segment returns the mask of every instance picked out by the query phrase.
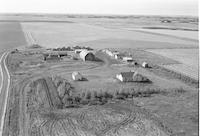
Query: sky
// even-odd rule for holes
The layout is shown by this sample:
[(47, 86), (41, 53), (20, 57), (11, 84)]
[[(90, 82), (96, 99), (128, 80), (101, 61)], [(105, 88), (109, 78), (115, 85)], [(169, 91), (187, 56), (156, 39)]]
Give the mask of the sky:
[(47, 13), (78, 14), (111, 14), (132, 15), (175, 15), (198, 16), (198, 0), (0, 0), (0, 13)]

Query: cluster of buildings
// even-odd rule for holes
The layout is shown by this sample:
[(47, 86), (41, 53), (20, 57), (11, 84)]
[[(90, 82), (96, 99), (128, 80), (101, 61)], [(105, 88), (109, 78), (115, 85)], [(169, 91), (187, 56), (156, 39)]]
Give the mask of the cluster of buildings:
[(122, 72), (116, 75), (116, 77), (119, 81), (124, 82), (149, 82), (150, 80), (146, 77), (142, 75), (137, 73), (138, 72), (132, 71), (128, 72)]
[[(116, 79), (117, 79), (121, 82), (149, 82), (150, 80), (146, 77), (134, 71), (129, 71), (131, 72), (122, 72), (118, 74), (116, 74)], [(75, 81), (83, 81), (85, 79), (81, 73), (77, 72), (73, 72), (72, 75), (72, 79)]]
[[(105, 49), (101, 51), (107, 54), (107, 55), (114, 58), (115, 59), (120, 59), (125, 62), (131, 63), (135, 65), (137, 65), (137, 62), (130, 56), (125, 56), (121, 54), (117, 51), (113, 51), (106, 49)], [(147, 68), (149, 67), (147, 62), (143, 62), (142, 65), (142, 67)]]
[[(64, 57), (69, 55), (68, 54), (67, 51), (48, 51), (50, 52), (43, 53), (44, 61), (53, 60), (60, 60)], [(84, 61), (95, 61), (95, 56), (93, 52), (85, 49), (77, 49), (73, 51), (76, 53), (74, 54), (78, 54), (81, 60), (82, 59)]]
[(102, 50), (102, 52), (103, 52), (110, 56), (110, 57), (114, 57), (116, 59), (121, 59), (122, 57), (118, 51), (113, 51), (106, 49)]
[(117, 51), (113, 51), (106, 49), (105, 49), (101, 51), (105, 53), (111, 57), (115, 58), (116, 59), (120, 59), (127, 62), (133, 62), (134, 61), (132, 57), (125, 56), (121, 54)]
[[(124, 82), (146, 82), (150, 80), (134, 71), (129, 71), (131, 72), (122, 72), (116, 75), (116, 77), (119, 81)], [(74, 54), (79, 55), (80, 59), (82, 59), (84, 61), (95, 61), (96, 58), (93, 52), (89, 50), (85, 49), (76, 49), (75, 51), (74, 49)], [(43, 54), (44, 58), (45, 61), (50, 60), (60, 60), (64, 57), (69, 55), (68, 54), (66, 51), (52, 51)], [(135, 62), (132, 57), (127, 56), (123, 56), (117, 51), (112, 51), (105, 49), (106, 50), (101, 50), (111, 57), (113, 57), (115, 59), (120, 59), (126, 62), (131, 62), (131, 63)], [(82, 81), (84, 79), (82, 75), (78, 72), (73, 72), (72, 75), (72, 79), (75, 81)], [(146, 68), (148, 67), (148, 64), (145, 62), (144, 63), (143, 61), (142, 66)]]

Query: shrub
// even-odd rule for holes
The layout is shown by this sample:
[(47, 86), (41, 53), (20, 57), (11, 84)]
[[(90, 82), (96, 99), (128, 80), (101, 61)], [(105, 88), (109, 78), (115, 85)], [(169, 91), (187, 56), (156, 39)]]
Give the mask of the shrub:
[(120, 94), (116, 96), (116, 99), (121, 99), (122, 100), (126, 98), (121, 94)]
[(65, 106), (67, 106), (71, 104), (73, 104), (73, 97), (66, 95), (65, 95), (63, 99), (63, 102)]
[(74, 98), (74, 102), (78, 104), (79, 102), (80, 104), (81, 98), (80, 96), (79, 96), (75, 96)]
[(85, 99), (91, 99), (91, 92), (89, 91), (88, 90), (85, 96)]
[(107, 98), (103, 97), (102, 98), (100, 101), (101, 103), (100, 102), (101, 105), (107, 103)]
[(118, 97), (119, 93), (119, 91), (117, 89), (114, 93), (113, 97), (116, 98)]
[(80, 104), (85, 105), (86, 105), (90, 102), (88, 100), (82, 99), (81, 98)]
[(96, 91), (92, 91), (91, 94), (91, 98), (92, 100), (96, 100), (97, 98), (97, 92)]
[(106, 91), (103, 93), (103, 97), (107, 99), (112, 98), (113, 98), (113, 95), (110, 93)]
[(84, 98), (86, 94), (84, 93), (86, 92), (82, 92), (81, 95), (82, 98)]
[(102, 89), (101, 92), (100, 90), (97, 94), (97, 98), (99, 99), (102, 99), (103, 95)]

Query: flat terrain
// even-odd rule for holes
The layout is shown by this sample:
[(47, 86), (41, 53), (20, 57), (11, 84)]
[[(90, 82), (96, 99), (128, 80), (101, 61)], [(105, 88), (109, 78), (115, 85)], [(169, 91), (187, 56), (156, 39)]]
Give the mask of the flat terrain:
[(177, 30), (171, 30), (163, 29), (165, 30), (161, 29), (139, 29), (139, 30), (153, 33), (166, 35), (178, 37), (183, 38), (194, 40), (198, 40), (198, 31), (191, 31)]
[(198, 75), (199, 67), (198, 59), (199, 51), (196, 49), (158, 49), (154, 50), (147, 50), (150, 52), (158, 54), (177, 61), (181, 63), (179, 64), (165, 65), (163, 66), (169, 69), (176, 70), (174, 71), (180, 72), (188, 76), (190, 76), (196, 79), (198, 79)]
[[(9, 45), (9, 49), (18, 46), (25, 46), (17, 51), (14, 51), (8, 55), (7, 63), (11, 76), (11, 84), (10, 88), (3, 132), (4, 136), (45, 136), (49, 135), (61, 136), (65, 135), (74, 136), (129, 136), (133, 135), (140, 136), (150, 135), (155, 136), (198, 136), (198, 125), (199, 121), (198, 110), (198, 83), (197, 72), (199, 68), (198, 63), (198, 41), (195, 35), (186, 36), (190, 33), (198, 33), (198, 18), (192, 17), (126, 16), (66, 15), (30, 15), (12, 14), (10, 15), (0, 15), (3, 29), (1, 33), (4, 37), (1, 42)], [(67, 51), (68, 55), (61, 60), (44, 61), (43, 54), (47, 52), (49, 48), (76, 46), (88, 46), (95, 49), (93, 54), (102, 61), (82, 61), (79, 56), (72, 51)], [(132, 71), (136, 71), (150, 80), (152, 82), (137, 82), (123, 83), (116, 79), (116, 74), (123, 72)], [(113, 58), (104, 53), (99, 49), (110, 48), (110, 50), (117, 50), (124, 55), (131, 56), (139, 65), (134, 65)], [(84, 81), (76, 81), (72, 80), (72, 72), (79, 71), (85, 79)], [(157, 29), (161, 30), (159, 33), (140, 30), (139, 29)], [(144, 68), (140, 65), (145, 61), (149, 63), (150, 68)], [(33, 48), (32, 44), (39, 44), (45, 48)], [(163, 20), (170, 20), (169, 23), (163, 23)], [(8, 49), (0, 45), (0, 49)], [(8, 41), (13, 41), (10, 45)]]
[(80, 23), (68, 23), (34, 22), (25, 22), (21, 23), (24, 33), (31, 33), (32, 37), (38, 41), (36, 42), (48, 48), (57, 47), (68, 46), (81, 45), (85, 45), (89, 46), (93, 48), (131, 48), (135, 49), (158, 48), (198, 48), (198, 41), (192, 41), (185, 39), (181, 39), (173, 37), (169, 37), (161, 35), (155, 35), (136, 31), (132, 31), (117, 29), (105, 28), (97, 26)]
[[(17, 130), (20, 135), (32, 135), (36, 134), (41, 135), (110, 135), (132, 135), (133, 132), (136, 135), (142, 134), (163, 135), (179, 134), (192, 135), (197, 135), (198, 121), (198, 114), (197, 95), (198, 91), (194, 88), (174, 78), (167, 78), (164, 76), (155, 74), (146, 69), (139, 67), (131, 67), (125, 63), (113, 59), (98, 50), (95, 55), (100, 58), (104, 62), (84, 62), (80, 60), (73, 60), (67, 57), (60, 61), (50, 62), (44, 62), (43, 59), (42, 54), (36, 53), (41, 49), (33, 50), (26, 49), (16, 53), (10, 54), (8, 61), (9, 61), (9, 67), (12, 72), (13, 78), (13, 87), (10, 97), (12, 100), (8, 109), (9, 111), (7, 125), (12, 131), (5, 129), (6, 134), (14, 135)], [(56, 91), (57, 89), (55, 80), (52, 78), (47, 78), (46, 75), (51, 77), (58, 76), (64, 78), (72, 87), (72, 95), (88, 93), (88, 91), (100, 93), (102, 91), (114, 93), (118, 91), (133, 89), (132, 92), (139, 90), (142, 92), (148, 89), (162, 89), (167, 92), (155, 94), (151, 96), (146, 96), (134, 97), (133, 99), (121, 100), (112, 100), (102, 106), (100, 105), (83, 105), (77, 108), (59, 108), (55, 105), (61, 105), (63, 104), (56, 100), (58, 99)], [(122, 71), (128, 71), (131, 70), (135, 70), (149, 78), (153, 83), (120, 83), (115, 77), (116, 74)], [(88, 81), (73, 81), (70, 74), (74, 71), (79, 71)], [(168, 108), (166, 110), (160, 107), (166, 107), (166, 104)], [(175, 91), (180, 88), (184, 91)], [(176, 124), (172, 124), (174, 120), (176, 120)], [(165, 61), (170, 63), (170, 59)], [(24, 120), (21, 122), (16, 120)]]
[(25, 40), (23, 31), (22, 31), (20, 23), (16, 22), (0, 22), (0, 52), (13, 48), (20, 46), (22, 46), (26, 45), (26, 40)]

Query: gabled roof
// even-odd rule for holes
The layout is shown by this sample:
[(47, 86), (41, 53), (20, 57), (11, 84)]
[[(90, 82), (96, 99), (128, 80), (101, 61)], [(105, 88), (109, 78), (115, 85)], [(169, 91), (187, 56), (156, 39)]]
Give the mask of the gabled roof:
[(123, 72), (119, 73), (123, 76), (121, 77), (129, 77), (133, 78), (133, 74), (134, 76), (135, 72), (130, 72), (132, 71), (128, 72)]

